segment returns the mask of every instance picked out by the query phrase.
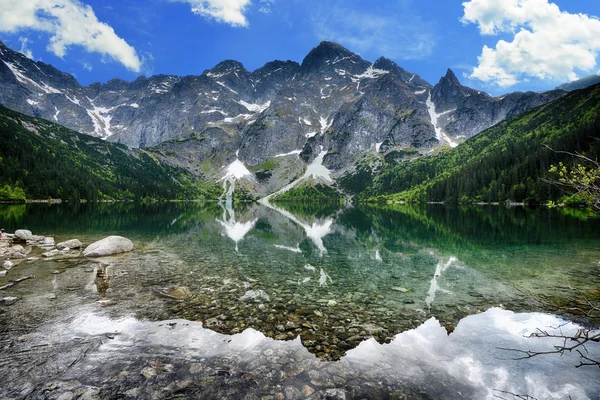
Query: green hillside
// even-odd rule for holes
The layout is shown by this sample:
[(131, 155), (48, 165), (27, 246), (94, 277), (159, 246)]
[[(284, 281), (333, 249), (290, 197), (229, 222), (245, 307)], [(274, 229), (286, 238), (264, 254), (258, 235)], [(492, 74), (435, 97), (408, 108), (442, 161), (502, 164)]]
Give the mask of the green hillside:
[(46, 199), (50, 198), (77, 201), (84, 199), (92, 201), (101, 200), (184, 199), (208, 197), (213, 195), (192, 182), (191, 176), (187, 171), (162, 164), (144, 150), (129, 149), (124, 145), (108, 142), (72, 131), (59, 125), (44, 120), (28, 117), (0, 106), (0, 200)]
[(353, 185), (361, 200), (380, 201), (481, 202), (523, 201), (541, 204), (558, 199), (564, 195), (556, 186), (544, 182), (542, 178), (547, 177), (551, 166), (560, 162), (570, 162), (573, 157), (557, 151), (578, 152), (595, 159), (600, 153), (600, 84), (590, 88), (574, 92), (556, 101), (501, 123), (481, 133), (455, 148), (432, 156), (396, 163), (385, 162), (374, 178), (359, 168), (356, 175), (345, 177), (346, 190), (351, 190)]

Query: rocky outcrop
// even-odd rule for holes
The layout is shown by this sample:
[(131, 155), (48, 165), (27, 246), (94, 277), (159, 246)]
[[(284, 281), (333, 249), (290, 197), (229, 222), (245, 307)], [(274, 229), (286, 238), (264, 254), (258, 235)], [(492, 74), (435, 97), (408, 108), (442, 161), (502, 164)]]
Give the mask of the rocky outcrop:
[(439, 126), (451, 138), (459, 141), (467, 139), (488, 128), (504, 120), (518, 115), (528, 110), (553, 101), (565, 95), (565, 91), (557, 90), (540, 93), (532, 92), (516, 92), (495, 98), (486, 93), (469, 88), (462, 85), (452, 70), (448, 69), (447, 73), (431, 91), (431, 101), (435, 112), (440, 115)]
[(4, 247), (0, 247), (0, 260), (16, 260), (23, 259), (27, 258), (28, 251), (21, 245), (16, 245), (11, 247), (6, 246)]
[(110, 236), (91, 244), (83, 250), (83, 255), (87, 257), (100, 257), (133, 251), (134, 245), (132, 241), (124, 237), (118, 236)]

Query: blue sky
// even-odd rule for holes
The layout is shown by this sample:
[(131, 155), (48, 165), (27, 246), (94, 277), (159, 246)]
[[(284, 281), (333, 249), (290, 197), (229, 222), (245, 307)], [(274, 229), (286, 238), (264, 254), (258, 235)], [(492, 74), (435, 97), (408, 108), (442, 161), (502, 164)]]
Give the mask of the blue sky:
[(439, 0), (431, 1), (401, 0), (383, 1), (343, 0), (101, 0), (3, 0), (0, 6), (0, 38), (10, 47), (75, 75), (82, 84), (118, 78), (132, 80), (141, 75), (163, 74), (186, 75), (199, 74), (225, 59), (239, 60), (251, 71), (274, 59), (287, 59), (299, 61), (322, 40), (336, 41), (372, 62), (382, 55), (392, 59), (404, 68), (435, 84), (448, 68), (452, 68), (464, 84), (497, 95), (514, 90), (543, 90), (553, 88), (561, 82), (599, 72), (600, 33), (600, 2), (596, 0)]

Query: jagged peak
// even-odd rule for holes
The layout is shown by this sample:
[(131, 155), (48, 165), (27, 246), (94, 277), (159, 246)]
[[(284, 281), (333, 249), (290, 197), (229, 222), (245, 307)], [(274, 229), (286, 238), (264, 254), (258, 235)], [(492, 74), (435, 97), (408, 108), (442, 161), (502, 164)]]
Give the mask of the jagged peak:
[(460, 82), (455, 74), (452, 70), (453, 69), (448, 68), (448, 69), (445, 76), (441, 79), (454, 84), (461, 85)]
[(234, 72), (232, 71), (241, 72), (246, 72), (245, 68), (241, 62), (234, 60), (224, 60), (219, 63), (208, 72), (216, 74), (227, 72)]
[(383, 56), (377, 59), (374, 64), (374, 68), (379, 68), (383, 69), (383, 67), (387, 67), (388, 69), (392, 67), (397, 68), (401, 68), (394, 61)]
[(331, 64), (346, 57), (350, 58), (355, 57), (359, 58), (359, 56), (337, 43), (328, 41), (323, 41), (316, 47), (312, 49), (304, 59), (301, 65), (301, 68), (307, 71), (318, 67), (322, 65)]

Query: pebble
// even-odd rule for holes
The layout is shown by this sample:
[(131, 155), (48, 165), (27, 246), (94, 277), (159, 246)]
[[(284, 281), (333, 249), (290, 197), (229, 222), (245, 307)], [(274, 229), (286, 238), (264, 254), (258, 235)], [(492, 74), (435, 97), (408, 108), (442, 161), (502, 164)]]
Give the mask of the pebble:
[(3, 268), (7, 270), (9, 270), (14, 267), (14, 263), (10, 261), (5, 261), (3, 264)]
[(18, 299), (17, 297), (7, 297), (3, 298), (0, 298), (0, 304), (5, 305), (11, 305), (15, 303)]
[(157, 376), (157, 372), (155, 368), (150, 367), (146, 367), (139, 373), (147, 379)]
[(0, 277), (3, 277), (7, 275), (7, 271), (6, 270), (4, 271), (0, 271)]
[(402, 292), (400, 293), (405, 293), (409, 292), (409, 289), (402, 287), (392, 287), (391, 289), (395, 291)]
[(315, 391), (310, 385), (304, 385), (302, 389), (302, 395), (306, 398), (311, 396)]
[(288, 400), (295, 400), (302, 399), (303, 397), (302, 393), (296, 387), (292, 386), (288, 386), (284, 388), (285, 398)]

